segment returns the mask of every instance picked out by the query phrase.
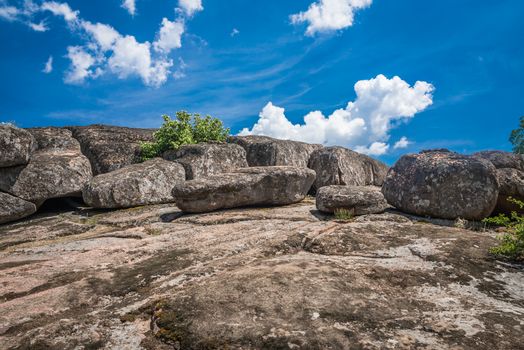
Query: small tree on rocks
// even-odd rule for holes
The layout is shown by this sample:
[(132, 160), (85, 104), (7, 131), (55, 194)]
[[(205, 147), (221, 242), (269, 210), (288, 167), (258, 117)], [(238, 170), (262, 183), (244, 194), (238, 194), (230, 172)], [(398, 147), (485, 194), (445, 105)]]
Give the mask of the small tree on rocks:
[(143, 160), (150, 159), (161, 155), (168, 150), (176, 150), (185, 145), (213, 141), (224, 142), (229, 135), (230, 129), (224, 128), (222, 121), (209, 115), (203, 118), (198, 114), (193, 114), (183, 111), (178, 111), (174, 120), (169, 115), (163, 115), (164, 122), (160, 129), (153, 134), (154, 142), (145, 142), (141, 144), (141, 155)]

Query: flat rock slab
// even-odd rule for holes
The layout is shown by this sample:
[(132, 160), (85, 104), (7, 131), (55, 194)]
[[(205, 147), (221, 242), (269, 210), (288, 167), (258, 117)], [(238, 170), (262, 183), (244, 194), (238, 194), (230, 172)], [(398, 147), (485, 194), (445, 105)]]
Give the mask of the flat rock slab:
[(299, 202), (305, 198), (315, 178), (315, 172), (307, 168), (276, 166), (274, 167), (256, 167), (239, 169), (231, 173), (217, 175), (198, 180), (187, 181), (174, 187), (173, 194), (178, 207), (184, 211), (193, 213), (206, 212), (221, 209), (259, 205), (285, 205)]
[(33, 136), (30, 133), (23, 129), (18, 128), (10, 124), (0, 123), (0, 167), (9, 167), (27, 164), (29, 161), (31, 153), (36, 147), (36, 143)]
[(185, 174), (183, 166), (177, 163), (157, 158), (156, 158), (143, 163), (131, 165), (112, 172), (95, 176), (87, 185), (83, 190), (83, 199), (90, 206), (96, 208), (125, 208), (138, 206), (173, 202), (171, 191), (176, 184), (185, 181)]
[(286, 166), (307, 167), (311, 153), (314, 151), (323, 147), (322, 145), (304, 143), (296, 141), (275, 139), (270, 137), (252, 135), (254, 136), (238, 136), (230, 137), (229, 142), (236, 144), (244, 148), (247, 154), (247, 160), (250, 166), (254, 167), (259, 166)]
[(424, 151), (418, 154), (409, 154), (401, 157), (389, 171), (382, 190), (389, 204), (404, 212), (424, 216), (447, 219), (463, 218), (469, 220), (480, 220), (490, 215), (495, 207), (499, 191), (499, 185), (495, 168), (489, 161), (474, 157), (462, 155), (445, 150), (436, 150), (434, 151)]
[(0, 226), (0, 347), (7, 349), (63, 349), (94, 348), (117, 349), (286, 349), (453, 349), (499, 350), (518, 349), (524, 342), (524, 271), (521, 266), (499, 262), (488, 255), (488, 248), (497, 243), (495, 232), (477, 232), (433, 224), (431, 220), (417, 221), (392, 213), (360, 216), (350, 223), (323, 221), (311, 200), (285, 207), (237, 209), (204, 214), (184, 215), (172, 205), (160, 205), (107, 212), (83, 211), (54, 214), (38, 214), (27, 221)]
[(164, 153), (163, 158), (171, 161), (175, 161), (183, 165), (186, 173), (186, 180), (190, 180), (197, 179), (217, 174), (230, 172), (240, 168), (248, 167), (245, 150), (240, 146), (233, 144), (211, 143), (202, 143), (200, 144), (183, 146), (177, 150), (171, 150)]
[(17, 220), (28, 216), (33, 214), (37, 211), (35, 204), (10, 195), (6, 193), (0, 192), (0, 224), (8, 222)]
[(381, 191), (380, 187), (368, 186), (324, 186), (318, 191), (316, 197), (316, 206), (320, 211), (328, 213), (333, 213), (341, 209), (348, 210), (351, 214), (356, 216), (361, 215), (382, 213), (390, 207)]

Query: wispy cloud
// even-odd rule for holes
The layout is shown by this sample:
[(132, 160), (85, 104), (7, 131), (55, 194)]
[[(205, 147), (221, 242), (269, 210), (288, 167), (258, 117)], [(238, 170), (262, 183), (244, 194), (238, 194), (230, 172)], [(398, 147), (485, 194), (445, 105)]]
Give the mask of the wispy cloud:
[(53, 70), (53, 56), (49, 56), (48, 60), (46, 62), (42, 71), (43, 73), (48, 74), (52, 72)]

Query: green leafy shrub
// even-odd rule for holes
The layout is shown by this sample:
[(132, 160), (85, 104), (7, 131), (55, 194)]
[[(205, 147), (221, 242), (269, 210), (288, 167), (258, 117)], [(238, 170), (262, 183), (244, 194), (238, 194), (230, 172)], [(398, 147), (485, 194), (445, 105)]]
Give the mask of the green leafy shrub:
[[(510, 216), (499, 214), (498, 216), (485, 219), (482, 221), (485, 223), (498, 226), (502, 226), (506, 228), (508, 232), (505, 234), (499, 237), (500, 243), (498, 246), (491, 248), (490, 252), (495, 255), (503, 256), (513, 260), (524, 260), (524, 216), (520, 215), (516, 212), (512, 212)], [(524, 210), (524, 202), (512, 198), (507, 199)]]
[(510, 135), (509, 141), (511, 142), (513, 146), (513, 150), (515, 153), (524, 154), (524, 117), (523, 115), (520, 119), (520, 123), (519, 128), (512, 131)]
[(141, 143), (141, 155), (143, 160), (150, 159), (161, 155), (168, 150), (176, 150), (185, 145), (211, 141), (224, 142), (229, 135), (230, 130), (225, 128), (219, 119), (207, 115), (204, 119), (198, 114), (193, 114), (183, 111), (178, 111), (175, 120), (166, 115), (162, 116), (164, 122), (160, 129), (153, 134), (154, 141)]

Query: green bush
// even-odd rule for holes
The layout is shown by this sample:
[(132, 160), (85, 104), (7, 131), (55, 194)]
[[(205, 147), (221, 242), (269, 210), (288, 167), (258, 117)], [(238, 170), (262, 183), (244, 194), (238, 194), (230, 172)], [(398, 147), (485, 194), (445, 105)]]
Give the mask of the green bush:
[(513, 146), (513, 150), (515, 153), (524, 154), (524, 117), (523, 115), (520, 119), (520, 123), (519, 128), (512, 131), (509, 140), (512, 144)]
[[(520, 215), (516, 212), (512, 212), (510, 216), (499, 214), (498, 216), (485, 219), (482, 221), (488, 224), (505, 227), (509, 231), (505, 234), (499, 237), (500, 243), (498, 246), (491, 248), (490, 252), (495, 255), (503, 256), (513, 260), (524, 260), (524, 216)], [(512, 198), (507, 199), (521, 208), (519, 209), (524, 209), (524, 202)]]
[(229, 134), (230, 130), (225, 128), (219, 119), (207, 115), (204, 119), (198, 114), (193, 114), (183, 111), (178, 111), (174, 120), (170, 116), (162, 115), (164, 122), (160, 129), (153, 134), (154, 141), (141, 143), (141, 158), (145, 160), (160, 156), (167, 150), (176, 150), (185, 145), (212, 141), (225, 142)]

